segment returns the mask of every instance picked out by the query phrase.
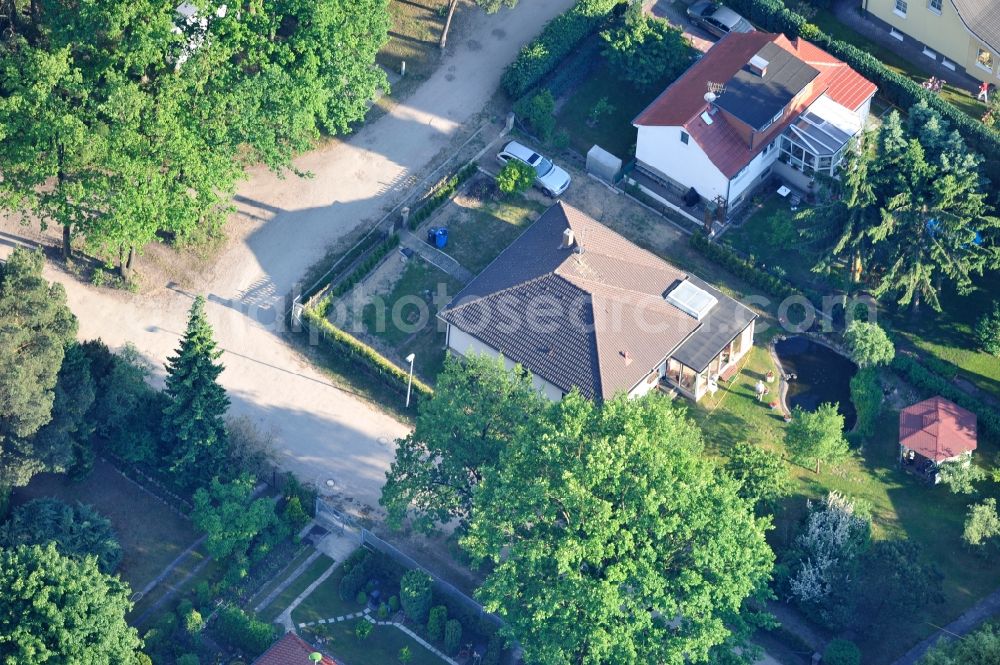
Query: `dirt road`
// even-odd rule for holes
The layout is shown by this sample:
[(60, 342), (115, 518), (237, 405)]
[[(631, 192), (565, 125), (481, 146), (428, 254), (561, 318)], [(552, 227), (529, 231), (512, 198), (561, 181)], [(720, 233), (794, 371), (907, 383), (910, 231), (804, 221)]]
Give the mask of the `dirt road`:
[[(535, 0), (490, 17), (477, 11), (454, 41), (436, 73), (400, 105), (349, 139), (302, 156), (296, 166), (315, 174), (311, 179), (279, 178), (263, 170), (254, 171), (239, 189), (240, 214), (231, 227), (235, 236), (210, 271), (197, 279), (189, 291), (150, 283), (150, 294), (140, 296), (94, 289), (51, 265), (47, 276), (65, 284), (71, 305), (80, 320), (80, 338), (101, 338), (114, 347), (130, 341), (159, 369), (176, 346), (194, 291), (208, 297), (208, 315), (216, 331), (226, 369), (220, 378), (233, 400), (232, 413), (246, 414), (277, 435), (281, 465), (310, 481), (333, 480), (336, 492), (374, 506), (393, 452), (392, 440), (406, 433), (405, 426), (369, 404), (335, 387), (272, 331), (288, 294), (309, 265), (322, 258), (325, 249), (356, 227), (378, 218), (383, 210), (399, 199), (439, 152), (451, 145), (463, 124), (481, 111), (496, 89), (504, 66), (514, 58), (521, 45), (539, 32), (544, 23), (573, 4), (573, 0)], [(18, 238), (0, 233), (0, 256), (6, 255)]]

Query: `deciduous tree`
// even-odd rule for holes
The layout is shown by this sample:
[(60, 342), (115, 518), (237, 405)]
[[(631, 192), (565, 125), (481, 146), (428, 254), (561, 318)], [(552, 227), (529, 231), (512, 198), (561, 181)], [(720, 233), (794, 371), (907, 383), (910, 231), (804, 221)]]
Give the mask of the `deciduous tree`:
[(616, 662), (705, 662), (712, 647), (724, 642), (729, 634), (722, 619), (767, 580), (774, 558), (763, 537), (768, 521), (756, 518), (748, 501), (738, 497), (738, 484), (703, 457), (700, 430), (666, 400), (654, 395), (637, 400), (621, 396), (598, 406), (572, 392), (551, 409), (538, 431), (517, 434), (476, 490), (471, 526), (463, 544), (477, 562), (488, 561), (494, 566), (478, 593), (486, 608), (504, 618), (506, 634), (520, 642), (528, 661), (545, 665)]
[(268, 498), (253, 499), (254, 481), (247, 475), (243, 475), (226, 484), (215, 477), (208, 488), (201, 488), (195, 493), (192, 517), (195, 526), (207, 534), (206, 549), (212, 556), (220, 559), (245, 556), (254, 538), (278, 521), (273, 504)]
[(988, 498), (980, 503), (971, 505), (968, 511), (964, 526), (962, 539), (965, 543), (973, 547), (980, 548), (990, 543), (994, 543), (1000, 534), (1000, 516), (998, 516), (996, 501), (994, 498)]
[(61, 285), (48, 283), (42, 276), (43, 257), (41, 253), (17, 248), (0, 268), (0, 395), (0, 486), (23, 485), (36, 473), (60, 462), (60, 452), (41, 448), (46, 443), (33, 438), (39, 428), (51, 421), (56, 386), (66, 347), (76, 337), (77, 321), (66, 305), (65, 293)]
[(696, 52), (680, 29), (663, 20), (645, 13), (641, 1), (632, 0), (620, 25), (610, 30), (602, 32), (601, 36), (605, 43), (604, 56), (618, 75), (641, 89), (648, 89), (670, 83), (682, 74), (692, 64)]
[(960, 639), (952, 640), (941, 640), (919, 661), (919, 665), (993, 665), (1000, 662), (1000, 626), (994, 621), (986, 624)]
[(786, 445), (794, 458), (804, 463), (815, 463), (815, 472), (819, 474), (821, 463), (835, 465), (843, 461), (849, 455), (849, 447), (844, 435), (844, 417), (838, 412), (836, 404), (823, 403), (814, 411), (806, 411), (797, 406), (793, 411), (792, 420), (787, 429), (786, 436)]
[(745, 442), (739, 442), (730, 450), (728, 460), (725, 467), (740, 484), (739, 495), (750, 502), (759, 511), (771, 511), (780, 499), (788, 494), (790, 479), (787, 466), (781, 456), (764, 448)]
[(895, 349), (893, 343), (883, 329), (875, 323), (864, 321), (855, 320), (848, 325), (844, 333), (844, 341), (853, 362), (862, 368), (876, 367), (889, 364), (895, 356)]
[(421, 403), (414, 432), (397, 442), (396, 456), (387, 474), (380, 501), (387, 510), (389, 523), (398, 526), (408, 514), (412, 515), (419, 530), (426, 531), (453, 520), (464, 523), (469, 517), (474, 489), (488, 468), (495, 465), (500, 455), (518, 431), (530, 426), (547, 405), (534, 387), (529, 373), (519, 366), (508, 371), (501, 359), (471, 355), (463, 359), (449, 356), (438, 379), (434, 397)]
[(210, 478), (217, 475), (226, 476), (227, 438), (224, 417), (230, 401), (217, 379), (224, 367), (217, 362), (223, 351), (217, 349), (212, 330), (205, 313), (205, 299), (199, 295), (192, 304), (186, 332), (176, 355), (168, 359), (165, 394), (166, 405), (163, 411), (162, 437), (168, 452), (172, 472), (181, 485), (189, 488), (204, 486)]
[(0, 662), (10, 665), (25, 663), (136, 663), (141, 645), (135, 629), (126, 624), (125, 615), (131, 608), (128, 583), (100, 572), (94, 559), (75, 560), (60, 554), (51, 542), (46, 547), (22, 545), (11, 549), (0, 549), (0, 643)]

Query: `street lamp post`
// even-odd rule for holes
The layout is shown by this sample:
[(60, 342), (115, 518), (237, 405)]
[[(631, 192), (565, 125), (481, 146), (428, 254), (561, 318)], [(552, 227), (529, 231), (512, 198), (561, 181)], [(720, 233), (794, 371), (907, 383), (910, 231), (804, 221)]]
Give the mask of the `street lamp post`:
[(411, 352), (406, 358), (410, 365), (409, 372), (408, 386), (407, 390), (406, 403), (406, 408), (408, 408), (410, 401), (414, 366), (415, 354)]

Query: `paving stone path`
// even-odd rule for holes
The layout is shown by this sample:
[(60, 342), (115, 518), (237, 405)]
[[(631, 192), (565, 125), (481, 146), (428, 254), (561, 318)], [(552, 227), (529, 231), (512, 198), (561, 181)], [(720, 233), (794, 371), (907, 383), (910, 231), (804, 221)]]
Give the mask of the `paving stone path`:
[(458, 665), (457, 661), (451, 658), (429, 643), (400, 622), (390, 621), (381, 621), (372, 617), (370, 608), (363, 611), (311, 622), (298, 623), (298, 629), (319, 625), (339, 623), (363, 618), (373, 625), (394, 627), (400, 630), (429, 651), (451, 665)]

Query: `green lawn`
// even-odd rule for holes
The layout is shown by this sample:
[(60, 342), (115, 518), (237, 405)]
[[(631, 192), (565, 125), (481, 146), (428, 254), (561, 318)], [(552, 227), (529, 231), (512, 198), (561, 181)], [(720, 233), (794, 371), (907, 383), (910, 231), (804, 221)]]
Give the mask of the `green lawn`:
[(122, 477), (110, 463), (97, 459), (91, 474), (81, 481), (70, 480), (65, 474), (37, 474), (28, 486), (14, 489), (13, 501), (17, 505), (35, 498), (52, 497), (71, 503), (78, 501), (92, 506), (111, 521), (123, 550), (122, 563), (118, 571), (136, 592), (151, 581), (199, 537), (191, 523), (132, 482)]
[[(935, 630), (931, 624), (944, 625), (958, 616), (963, 610), (1000, 585), (1000, 567), (989, 565), (965, 549), (960, 540), (967, 504), (974, 498), (952, 495), (943, 487), (929, 487), (896, 468), (898, 413), (889, 411), (884, 414), (876, 431), (846, 464), (837, 469), (823, 469), (820, 474), (792, 463), (794, 493), (776, 513), (775, 527), (769, 538), (779, 555), (794, 539), (798, 523), (804, 514), (806, 499), (819, 498), (834, 489), (871, 506), (876, 538), (909, 538), (921, 546), (927, 559), (938, 563), (944, 576), (945, 603), (914, 616), (901, 616), (891, 630), (875, 639), (860, 643), (865, 655), (864, 662), (879, 665), (890, 662), (912, 645)], [(740, 376), (713, 398), (688, 407), (690, 414), (703, 429), (710, 453), (723, 457), (735, 442), (745, 440), (784, 454), (784, 423), (778, 414), (756, 400), (752, 386), (774, 365), (759, 339)], [(982, 452), (988, 456), (993, 451), (986, 447)]]
[(327, 555), (320, 555), (304, 572), (266, 607), (258, 614), (261, 619), (270, 622), (274, 621), (291, 603), (299, 595), (334, 563)]
[[(930, 73), (922, 67), (920, 63), (909, 60), (886, 48), (871, 41), (840, 22), (830, 10), (819, 10), (810, 21), (816, 25), (825, 33), (836, 39), (850, 43), (867, 52), (884, 63), (889, 68), (908, 77), (918, 83), (923, 83), (930, 77)], [(977, 120), (985, 113), (986, 107), (967, 91), (946, 84), (940, 93), (941, 97)]]
[(478, 273), (490, 263), (546, 209), (546, 205), (519, 195), (500, 201), (491, 201), (478, 208), (466, 208), (449, 220), (449, 244), (445, 251), (473, 273)]
[(333, 574), (317, 587), (292, 613), (293, 620), (296, 624), (316, 621), (354, 613), (364, 609), (363, 605), (358, 604), (353, 598), (346, 601), (342, 600), (339, 593), (340, 583), (344, 573), (342, 567), (338, 567)]
[[(633, 155), (636, 139), (636, 129), (630, 123), (663, 88), (658, 86), (651, 91), (640, 91), (613, 73), (607, 65), (602, 63), (565, 103), (557, 115), (558, 127), (567, 132), (571, 147), (585, 155), (595, 143), (626, 162)], [(602, 99), (610, 106), (609, 111), (601, 115), (593, 122), (592, 113)]]
[(370, 664), (389, 665), (399, 662), (398, 655), (402, 647), (409, 647), (412, 657), (409, 665), (440, 665), (445, 662), (398, 629), (390, 626), (375, 626), (372, 632), (366, 640), (362, 641), (357, 638), (354, 631), (358, 620), (310, 627), (301, 632), (315, 634), (326, 640), (322, 646), (323, 650), (328, 652), (345, 665), (363, 665)]
[(417, 256), (407, 263), (402, 275), (384, 301), (384, 319), (380, 322), (378, 309), (370, 304), (365, 307), (363, 318), (366, 331), (397, 351), (395, 361), (402, 363), (402, 359), (411, 353), (415, 355), (414, 370), (422, 379), (432, 382), (442, 368), (445, 355), (444, 329), (440, 329), (436, 314), (460, 289), (463, 284)]
[(819, 274), (812, 271), (820, 256), (798, 237), (804, 226), (800, 213), (791, 212), (789, 201), (771, 193), (761, 205), (740, 227), (729, 230), (722, 237), (722, 241), (745, 254), (753, 257), (755, 261), (766, 266), (778, 266), (796, 283), (817, 288), (844, 287), (844, 271), (840, 270)]
[(994, 271), (974, 280), (975, 289), (971, 294), (961, 295), (948, 288), (941, 296), (942, 312), (936, 312), (925, 306), (915, 315), (910, 308), (893, 312), (890, 322), (894, 331), (909, 344), (951, 365), (954, 369), (954, 374), (970, 381), (982, 390), (987, 391), (1000, 401), (1000, 359), (979, 350), (972, 330), (978, 318), (989, 309), (993, 300), (1000, 299), (1000, 271)]
[(393, 86), (391, 98), (382, 98), (375, 103), (380, 107), (385, 108), (392, 103), (390, 99), (397, 99), (407, 95), (432, 74), (440, 61), (441, 52), (439, 42), (444, 23), (447, 0), (392, 0), (388, 3), (391, 20), (389, 39), (379, 52), (375, 60), (387, 70), (395, 74), (399, 74), (402, 63), (406, 62), (406, 75)]

